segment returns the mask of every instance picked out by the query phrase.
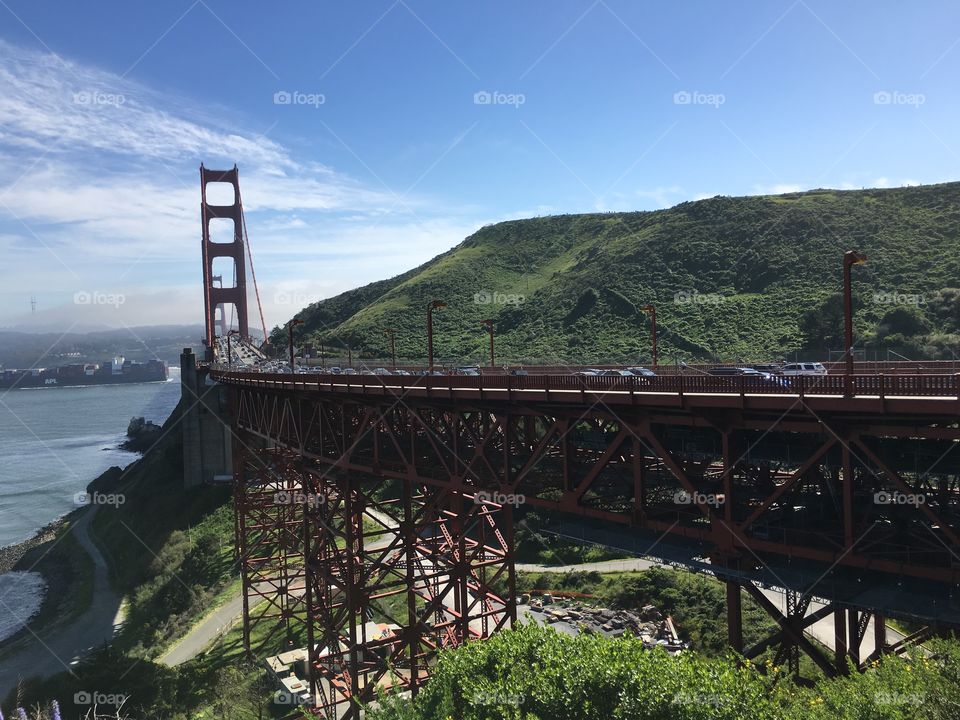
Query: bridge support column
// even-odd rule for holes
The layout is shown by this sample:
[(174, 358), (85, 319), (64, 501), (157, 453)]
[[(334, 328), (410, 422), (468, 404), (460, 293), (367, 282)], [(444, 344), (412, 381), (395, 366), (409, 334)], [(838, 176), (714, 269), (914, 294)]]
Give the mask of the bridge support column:
[(837, 673), (845, 674), (847, 670), (846, 658), (847, 650), (847, 641), (845, 617), (845, 611), (841, 608), (837, 608), (833, 610), (834, 618), (834, 662)]
[(729, 580), (725, 582), (726, 588), (727, 612), (728, 640), (730, 647), (738, 653), (742, 653), (744, 649), (742, 621), (742, 597), (740, 584), (734, 581)]
[(308, 652), (315, 712), (333, 720), (359, 718), (359, 704), (374, 699), (377, 688), (416, 692), (427, 678), (430, 662), (438, 650), (485, 637), (510, 624), (515, 612), (511, 599), (494, 587), (510, 588), (513, 582), (512, 548), (502, 528), (501, 507), (458, 492), (421, 485), (411, 481), (391, 482), (370, 475), (311, 466), (307, 461), (306, 491), (323, 499), (307, 510), (305, 519), (306, 581), (310, 605), (305, 612), (312, 640)]
[(234, 439), (234, 502), (238, 560), (241, 575), (243, 599), (243, 641), (248, 654), (259, 656), (278, 647), (276, 654), (293, 648), (305, 639), (306, 619), (303, 600), (305, 584), (301, 544), (304, 504), (300, 474), (296, 467), (297, 456), (285, 450), (256, 448), (259, 440), (244, 434)]
[(876, 657), (880, 657), (887, 649), (887, 645), (886, 618), (877, 612), (874, 616), (874, 653)]

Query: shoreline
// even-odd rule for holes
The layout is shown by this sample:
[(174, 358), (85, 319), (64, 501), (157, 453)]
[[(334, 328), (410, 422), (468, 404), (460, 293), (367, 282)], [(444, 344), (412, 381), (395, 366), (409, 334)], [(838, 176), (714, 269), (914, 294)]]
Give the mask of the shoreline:
[[(12, 571), (22, 558), (32, 549), (55, 538), (57, 533), (68, 523), (75, 514), (87, 506), (80, 506), (68, 511), (34, 531), (32, 535), (25, 540), (0, 547), (0, 575)], [(115, 450), (128, 453), (133, 456), (130, 462), (122, 466), (111, 466), (90, 481), (84, 488), (89, 488), (102, 478), (118, 467), (122, 474), (144, 457), (144, 450), (126, 446), (137, 439), (127, 433), (123, 433), (118, 436), (119, 441), (115, 446), (103, 449)]]
[(57, 533), (68, 523), (69, 519), (77, 510), (73, 510), (56, 519), (39, 529), (29, 539), (0, 548), (0, 575), (12, 571), (24, 556), (31, 550), (54, 539)]

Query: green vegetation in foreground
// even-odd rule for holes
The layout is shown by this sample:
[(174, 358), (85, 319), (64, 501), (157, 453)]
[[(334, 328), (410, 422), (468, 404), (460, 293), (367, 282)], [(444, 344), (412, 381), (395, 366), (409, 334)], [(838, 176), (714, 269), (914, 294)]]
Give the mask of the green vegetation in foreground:
[(443, 653), (429, 683), (412, 702), (408, 699), (384, 699), (379, 709), (368, 711), (368, 720), (742, 720), (805, 720), (812, 718), (827, 720), (954, 720), (960, 703), (960, 644), (941, 643), (942, 656), (936, 661), (924, 659), (914, 662), (890, 656), (870, 672), (822, 682), (807, 690), (792, 683), (781, 668), (770, 666), (761, 669), (738, 665), (733, 658), (715, 659), (688, 652), (672, 657), (661, 650), (647, 651), (637, 638), (611, 639), (588, 635), (572, 638), (545, 627), (528, 625), (499, 634), (488, 640)]
[[(928, 186), (852, 191), (819, 190), (775, 196), (717, 197), (650, 212), (568, 215), (504, 222), (483, 228), (446, 253), (406, 273), (313, 304), (296, 315), (306, 323), (296, 330), (298, 340), (320, 341), (338, 357), (349, 342), (356, 358), (390, 357), (384, 328), (395, 328), (398, 357), (420, 362), (425, 356), (425, 315), (428, 301), (440, 297), (449, 305), (434, 314), (435, 352), (440, 360), (486, 362), (487, 342), (480, 320), (492, 317), (496, 321), (498, 356), (504, 362), (645, 362), (649, 360), (649, 321), (639, 307), (652, 302), (657, 308), (661, 360), (690, 359), (769, 361), (799, 353), (821, 357), (840, 346), (841, 253), (854, 247), (866, 253), (869, 261), (853, 271), (857, 344), (883, 356), (888, 349), (916, 358), (953, 357), (960, 345), (960, 256), (955, 252), (960, 236), (960, 182)], [(279, 326), (270, 333), (274, 347), (286, 348), (286, 330)]]
[(229, 489), (217, 487), (182, 488), (182, 447), (177, 408), (164, 426), (165, 434), (154, 448), (100, 491), (123, 494), (126, 502), (118, 507), (104, 506), (93, 523), (93, 536), (111, 565), (112, 582), (127, 602), (125, 625), (112, 645), (137, 657), (155, 658), (223, 598), (223, 592), (233, 581), (236, 575), (233, 565), (233, 519)]

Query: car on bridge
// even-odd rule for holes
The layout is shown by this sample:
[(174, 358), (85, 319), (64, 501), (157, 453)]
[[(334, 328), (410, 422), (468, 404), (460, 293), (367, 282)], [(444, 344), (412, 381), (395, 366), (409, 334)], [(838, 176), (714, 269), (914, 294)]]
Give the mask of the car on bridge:
[(635, 376), (646, 377), (655, 377), (656, 373), (652, 370), (648, 368), (644, 367), (628, 367), (627, 369), (631, 374)]
[(712, 368), (706, 371), (708, 375), (723, 377), (738, 377), (755, 378), (762, 381), (765, 384), (770, 384), (785, 388), (790, 388), (790, 382), (787, 378), (760, 371), (749, 367), (721, 366)]
[(788, 363), (783, 366), (781, 371), (784, 376), (820, 376), (827, 375), (827, 370), (824, 365), (818, 362), (799, 362), (795, 363)]
[(723, 366), (707, 369), (707, 374), (715, 376), (761, 376), (765, 374), (750, 367)]
[(627, 370), (611, 369), (602, 371), (601, 375), (607, 377), (633, 377), (634, 375), (631, 371)]
[(382, 367), (378, 367), (371, 372), (375, 375), (387, 376), (392, 375), (391, 371), (387, 369)]

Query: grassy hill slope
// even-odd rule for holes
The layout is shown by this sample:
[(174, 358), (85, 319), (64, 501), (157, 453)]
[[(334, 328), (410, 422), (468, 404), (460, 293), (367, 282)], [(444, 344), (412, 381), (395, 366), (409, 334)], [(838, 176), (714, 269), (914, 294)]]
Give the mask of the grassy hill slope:
[[(455, 248), (411, 272), (310, 305), (298, 314), (306, 323), (298, 329), (299, 339), (321, 340), (329, 347), (351, 345), (357, 355), (386, 357), (390, 350), (382, 328), (397, 328), (397, 355), (415, 360), (425, 357), (425, 313), (430, 299), (443, 299), (449, 306), (435, 313), (435, 343), (437, 358), (483, 360), (487, 341), (480, 321), (491, 316), (497, 323), (499, 355), (512, 361), (639, 361), (649, 356), (649, 321), (639, 308), (649, 302), (657, 306), (662, 358), (772, 359), (800, 350), (819, 351), (840, 347), (816, 327), (817, 317), (835, 315), (841, 283), (841, 256), (852, 247), (867, 253), (868, 263), (855, 269), (856, 323), (864, 341), (876, 343), (899, 328), (887, 315), (899, 309), (906, 334), (932, 336), (933, 354), (950, 355), (960, 324), (956, 294), (940, 292), (960, 284), (960, 182), (932, 186), (854, 191), (819, 190), (775, 196), (717, 197), (651, 212), (567, 215), (506, 222), (482, 228)], [(285, 348), (283, 330), (273, 332), (274, 343)], [(922, 302), (910, 302), (908, 296), (922, 296)]]

